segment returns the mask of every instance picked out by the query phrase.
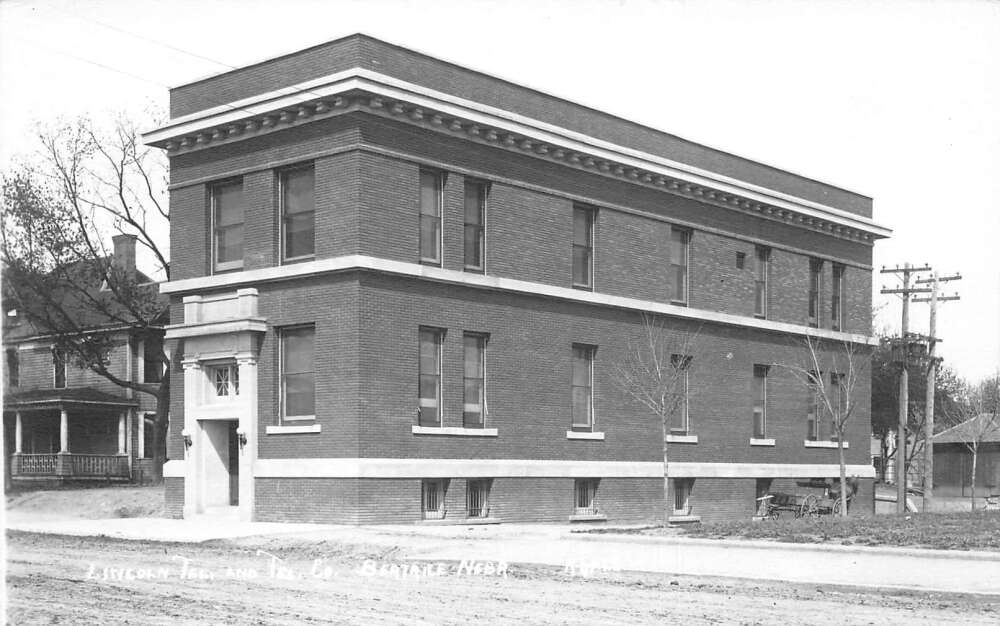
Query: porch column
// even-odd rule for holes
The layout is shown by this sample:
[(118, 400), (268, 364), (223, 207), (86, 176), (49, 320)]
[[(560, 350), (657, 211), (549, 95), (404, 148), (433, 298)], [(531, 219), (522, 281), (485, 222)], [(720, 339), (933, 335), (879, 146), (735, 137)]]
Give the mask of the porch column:
[(137, 458), (141, 459), (145, 457), (144, 433), (145, 413), (143, 412), (139, 412), (137, 420), (137, 436), (136, 440), (137, 446)]
[(22, 416), (21, 412), (15, 412), (15, 453), (20, 455), (23, 451), (23, 437)]
[[(184, 463), (184, 493), (183, 516), (189, 518), (198, 513), (204, 512), (201, 484), (204, 480), (201, 468), (201, 429), (195, 417), (197, 405), (205, 387), (203, 380), (204, 375), (201, 363), (196, 360), (185, 360), (181, 362), (184, 370), (184, 384), (183, 388), (184, 404), (184, 420), (183, 429), (187, 431), (191, 437), (192, 444), (189, 449), (185, 444)], [(185, 297), (186, 303), (189, 297)]]
[(118, 454), (123, 456), (126, 452), (126, 421), (127, 411), (124, 411), (119, 414), (118, 429)]
[(69, 453), (69, 435), (68, 414), (67, 410), (64, 408), (60, 410), (60, 453)]
[(240, 451), (239, 460), (239, 521), (253, 521), (255, 492), (254, 465), (257, 457), (258, 445), (258, 384), (257, 359), (253, 356), (237, 358), (240, 381), (240, 396), (243, 406), (238, 425), (246, 435), (247, 443)]

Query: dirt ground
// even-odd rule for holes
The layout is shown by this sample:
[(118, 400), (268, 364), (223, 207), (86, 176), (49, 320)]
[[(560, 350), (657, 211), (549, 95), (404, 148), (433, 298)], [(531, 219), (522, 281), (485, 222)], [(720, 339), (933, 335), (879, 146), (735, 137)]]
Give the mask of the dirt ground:
[(607, 571), (573, 572), (562, 568), (507, 566), (501, 564), (413, 563), (398, 548), (347, 545), (277, 537), (194, 544), (148, 543), (8, 532), (8, 621), (13, 624), (90, 623), (337, 624), (701, 624), (994, 624), (1000, 621), (1000, 599), (973, 595), (917, 593)]

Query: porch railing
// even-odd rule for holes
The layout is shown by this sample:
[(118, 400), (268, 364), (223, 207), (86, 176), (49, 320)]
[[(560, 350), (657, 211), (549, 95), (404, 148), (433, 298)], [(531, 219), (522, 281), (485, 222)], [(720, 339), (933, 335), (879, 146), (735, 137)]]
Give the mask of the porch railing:
[(47, 454), (15, 454), (12, 469), (14, 475), (37, 476), (53, 476), (94, 478), (113, 477), (126, 479), (129, 475), (128, 456), (118, 455), (64, 454), (49, 453)]
[(57, 454), (19, 454), (14, 456), (15, 460), (14, 474), (28, 474), (55, 475), (57, 466)]
[(127, 456), (115, 455), (111, 456), (105, 455), (70, 454), (72, 476), (87, 476), (102, 477), (106, 476), (123, 477), (128, 477), (128, 460)]

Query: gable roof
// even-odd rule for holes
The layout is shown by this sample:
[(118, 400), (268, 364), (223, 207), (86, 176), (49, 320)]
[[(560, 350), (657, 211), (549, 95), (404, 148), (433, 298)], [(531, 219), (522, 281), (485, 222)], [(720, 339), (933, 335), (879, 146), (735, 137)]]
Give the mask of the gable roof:
[(986, 432), (980, 443), (991, 443), (1000, 442), (1000, 415), (993, 413), (984, 413), (941, 432), (934, 436), (934, 444), (955, 443), (965, 443), (970, 441), (979, 433)]

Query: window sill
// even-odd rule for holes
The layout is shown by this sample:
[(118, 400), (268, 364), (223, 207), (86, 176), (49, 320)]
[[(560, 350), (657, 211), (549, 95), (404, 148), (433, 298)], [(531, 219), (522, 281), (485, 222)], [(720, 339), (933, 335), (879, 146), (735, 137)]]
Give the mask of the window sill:
[[(835, 440), (804, 440), (804, 447), (809, 448), (823, 448), (834, 449), (838, 448), (838, 442)], [(849, 449), (849, 442), (845, 441), (843, 443), (843, 449)]]
[(419, 525), (434, 526), (478, 525), (495, 524), (502, 524), (502, 519), (494, 517), (478, 518), (448, 517), (437, 519), (422, 519), (415, 523)]
[(479, 437), (498, 437), (498, 429), (494, 428), (475, 428), (453, 427), (433, 427), (413, 425), (411, 432), (416, 435), (460, 436)]
[(603, 441), (606, 435), (602, 432), (576, 431), (569, 430), (571, 431), (566, 431), (566, 439), (593, 440), (599, 440)]
[(775, 439), (763, 439), (751, 438), (748, 443), (752, 446), (758, 446), (775, 447)]
[(607, 516), (602, 513), (589, 513), (587, 514), (574, 514), (569, 516), (568, 520), (571, 522), (607, 521)]
[(666, 438), (667, 443), (675, 443), (698, 444), (698, 435), (693, 435), (669, 434)]
[(270, 435), (275, 434), (292, 434), (315, 433), (321, 432), (321, 424), (313, 424), (311, 425), (286, 425), (276, 426), (270, 425), (266, 427), (266, 434)]
[(305, 255), (294, 257), (289, 257), (282, 259), (281, 264), (284, 265), (289, 265), (298, 263), (311, 261), (315, 260), (315, 255)]

